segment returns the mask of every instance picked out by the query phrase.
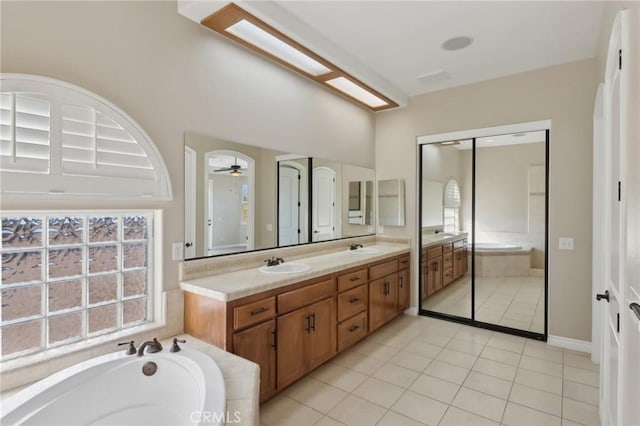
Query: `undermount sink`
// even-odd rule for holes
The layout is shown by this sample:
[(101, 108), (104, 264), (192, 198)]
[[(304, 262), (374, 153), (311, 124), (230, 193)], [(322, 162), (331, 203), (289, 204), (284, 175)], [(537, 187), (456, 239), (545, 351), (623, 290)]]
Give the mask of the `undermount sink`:
[(263, 266), (258, 269), (260, 272), (268, 274), (292, 274), (305, 272), (311, 270), (311, 266), (303, 263), (290, 262), (285, 262), (277, 265), (271, 266)]
[(381, 254), (384, 252), (378, 248), (372, 247), (360, 247), (359, 249), (353, 250), (348, 249), (347, 251), (350, 253), (354, 254), (363, 255), (368, 255)]

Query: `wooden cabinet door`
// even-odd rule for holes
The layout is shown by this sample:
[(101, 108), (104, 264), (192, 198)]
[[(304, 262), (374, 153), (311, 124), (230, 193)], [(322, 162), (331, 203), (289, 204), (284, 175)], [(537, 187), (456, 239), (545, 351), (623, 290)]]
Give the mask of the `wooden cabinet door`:
[(428, 271), (427, 272), (427, 294), (430, 295), (436, 292), (442, 288), (442, 256), (430, 259), (427, 264)]
[(468, 252), (467, 248), (465, 248), (463, 249), (463, 253), (462, 260), (463, 258), (462, 271), (462, 275), (466, 274), (466, 273), (468, 269)]
[(371, 332), (384, 324), (385, 320), (385, 288), (384, 279), (379, 279), (369, 283), (369, 308), (368, 312), (369, 318), (369, 332)]
[(306, 357), (304, 355), (305, 342), (310, 332), (308, 316), (308, 308), (302, 308), (277, 318), (277, 387), (281, 389), (304, 375), (307, 371)]
[(404, 269), (398, 272), (398, 313), (401, 313), (405, 310), (409, 308), (410, 304), (410, 288), (409, 273), (409, 269)]
[(260, 400), (262, 401), (269, 398), (276, 393), (276, 341), (275, 330), (276, 324), (275, 320), (270, 320), (233, 335), (233, 348), (236, 355), (254, 362), (260, 366)]
[(463, 253), (464, 249), (460, 248), (455, 250), (453, 256), (454, 256), (453, 261), (453, 278), (456, 279), (463, 275), (463, 267), (464, 263), (463, 258)]
[(307, 338), (307, 344), (304, 352), (308, 358), (308, 371), (313, 369), (335, 355), (336, 351), (337, 343), (336, 335), (337, 331), (336, 324), (336, 305), (335, 298), (333, 297), (315, 303), (307, 308), (310, 318), (311, 331)]
[(396, 272), (395, 274), (388, 276), (383, 279), (386, 285), (386, 290), (384, 306), (384, 323), (388, 322), (396, 316), (398, 312), (397, 308), (398, 304), (398, 275)]

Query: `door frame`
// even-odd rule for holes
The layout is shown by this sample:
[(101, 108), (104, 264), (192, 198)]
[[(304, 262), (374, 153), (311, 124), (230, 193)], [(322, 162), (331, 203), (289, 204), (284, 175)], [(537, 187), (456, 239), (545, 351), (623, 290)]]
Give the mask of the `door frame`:
[[(196, 232), (197, 210), (197, 152), (189, 146), (185, 144), (185, 213), (184, 248), (184, 253), (183, 258), (188, 259), (196, 257)], [(188, 157), (190, 165), (189, 170), (186, 169)], [(190, 202), (189, 204), (187, 194), (190, 191)], [(191, 182), (190, 188), (186, 188), (189, 182)], [(188, 243), (192, 245), (189, 247), (185, 246)], [(187, 180), (187, 174), (189, 177)]]
[[(490, 127), (419, 136), (416, 139), (416, 165), (418, 172), (418, 183), (416, 187), (416, 212), (418, 220), (417, 238), (413, 249), (418, 253), (418, 259), (412, 267), (419, 283), (414, 287), (417, 294), (417, 311), (419, 315), (433, 317), (472, 326), (543, 341), (547, 341), (548, 335), (549, 281), (548, 276), (550, 264), (549, 247), (549, 221), (550, 133), (552, 126), (552, 119), (530, 122), (526, 122)], [(546, 130), (545, 157), (545, 184), (546, 188), (545, 199), (545, 260), (544, 283), (544, 333), (539, 333), (507, 327), (496, 324), (482, 322), (475, 320), (475, 287), (473, 283), (473, 278), (475, 274), (475, 261), (474, 250), (472, 244), (471, 259), (472, 288), (471, 297), (471, 318), (466, 318), (422, 309), (422, 290), (420, 269), (422, 262), (422, 234), (421, 229), (422, 207), (421, 199), (422, 187), (422, 145), (454, 140), (473, 140), (473, 148), (475, 152), (475, 139), (503, 134), (532, 132)], [(473, 170), (472, 181), (472, 222), (475, 223), (475, 159), (472, 163)], [(475, 225), (472, 230), (472, 240), (475, 236)]]
[[(593, 124), (593, 197), (592, 208), (593, 212), (592, 227), (592, 294), (604, 293), (605, 270), (602, 261), (605, 255), (604, 246), (606, 236), (604, 222), (605, 184), (603, 177), (605, 172), (604, 95), (604, 84), (600, 82), (594, 103)], [(604, 321), (603, 312), (603, 304), (592, 298), (592, 336), (591, 361), (599, 364), (602, 357), (602, 333)], [(602, 381), (599, 388), (602, 389)]]

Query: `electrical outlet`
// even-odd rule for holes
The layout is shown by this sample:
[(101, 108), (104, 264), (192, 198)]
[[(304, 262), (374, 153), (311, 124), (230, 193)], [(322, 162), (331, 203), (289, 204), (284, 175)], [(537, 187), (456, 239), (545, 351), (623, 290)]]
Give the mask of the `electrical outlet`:
[(564, 250), (573, 250), (574, 248), (574, 239), (569, 237), (560, 237), (559, 240), (559, 249)]
[(184, 259), (184, 243), (182, 242), (176, 242), (172, 243), (172, 260), (176, 261), (180, 261)]

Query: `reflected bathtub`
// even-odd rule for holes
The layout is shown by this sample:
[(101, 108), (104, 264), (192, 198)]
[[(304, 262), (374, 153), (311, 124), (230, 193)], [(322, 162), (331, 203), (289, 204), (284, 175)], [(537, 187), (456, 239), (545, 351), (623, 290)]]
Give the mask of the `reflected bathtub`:
[(523, 248), (518, 245), (513, 244), (501, 243), (475, 243), (474, 246), (476, 251), (487, 251), (494, 250), (498, 251), (513, 250), (519, 250)]
[(179, 352), (170, 353), (167, 347), (160, 352), (143, 356), (125, 355), (122, 351), (91, 359), (56, 373), (22, 390), (2, 403), (0, 422), (3, 426), (14, 425), (138, 425), (223, 425), (225, 421), (225, 411), (226, 401), (223, 376), (215, 361), (203, 353), (186, 348)]
[(474, 243), (475, 255), (475, 275), (481, 277), (501, 277), (524, 276), (530, 275), (531, 263), (531, 255), (532, 249), (528, 247), (523, 247), (515, 244), (501, 243)]

